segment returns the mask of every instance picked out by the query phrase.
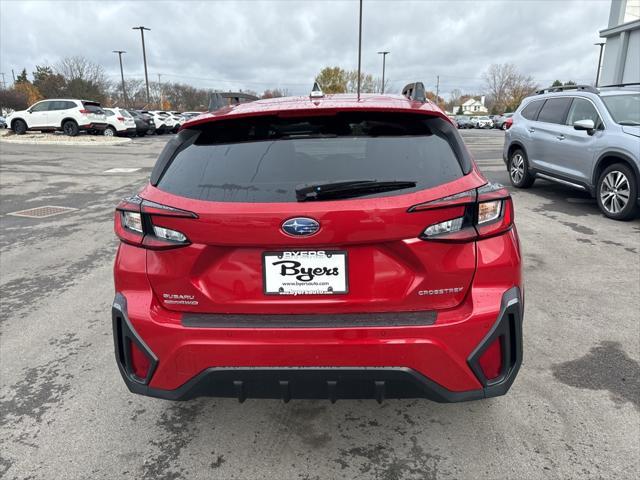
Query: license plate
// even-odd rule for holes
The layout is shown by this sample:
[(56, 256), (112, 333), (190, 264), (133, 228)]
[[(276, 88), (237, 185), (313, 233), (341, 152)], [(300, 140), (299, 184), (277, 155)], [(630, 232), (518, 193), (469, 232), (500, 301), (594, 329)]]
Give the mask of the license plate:
[(263, 274), (264, 294), (269, 295), (325, 295), (344, 294), (348, 292), (347, 251), (280, 251), (280, 252), (263, 252)]

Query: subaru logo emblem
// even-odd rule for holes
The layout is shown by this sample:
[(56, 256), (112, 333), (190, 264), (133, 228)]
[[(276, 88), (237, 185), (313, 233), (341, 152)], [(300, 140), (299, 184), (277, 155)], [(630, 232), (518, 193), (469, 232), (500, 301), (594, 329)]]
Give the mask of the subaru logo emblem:
[(286, 220), (282, 225), (282, 230), (287, 234), (293, 236), (306, 236), (314, 234), (319, 230), (320, 226), (318, 222), (310, 218), (304, 217), (297, 217)]

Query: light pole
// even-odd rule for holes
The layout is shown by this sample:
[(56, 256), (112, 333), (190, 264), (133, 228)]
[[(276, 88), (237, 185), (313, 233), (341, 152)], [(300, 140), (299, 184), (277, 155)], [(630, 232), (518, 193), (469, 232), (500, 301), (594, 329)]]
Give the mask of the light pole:
[(124, 101), (126, 107), (129, 107), (129, 103), (127, 97), (123, 72), (122, 55), (124, 53), (126, 53), (126, 51), (122, 51), (118, 50), (117, 51), (113, 51), (113, 53), (117, 53), (119, 57), (120, 70), (121, 72), (122, 89)]
[(595, 87), (599, 87), (599, 82), (601, 66), (603, 52), (603, 48), (605, 44), (604, 42), (599, 42), (597, 43), (593, 44), (597, 46), (599, 45), (600, 46), (599, 57), (598, 65), (597, 69)]
[(379, 51), (377, 53), (382, 55), (383, 59), (382, 75), (382, 79), (381, 94), (384, 94), (385, 84), (385, 73), (386, 55), (390, 53), (389, 51)]
[(143, 55), (144, 65), (145, 76), (146, 90), (147, 104), (151, 103), (150, 102), (149, 83), (148, 78), (147, 67), (146, 54), (144, 36), (144, 30), (151, 31), (148, 27), (140, 26), (131, 28), (135, 30), (140, 30), (142, 42)]
[(362, 6), (363, 0), (360, 0), (359, 5), (359, 33), (358, 56), (358, 68), (357, 91), (357, 97), (358, 101), (360, 100), (361, 80), (361, 61), (362, 27)]

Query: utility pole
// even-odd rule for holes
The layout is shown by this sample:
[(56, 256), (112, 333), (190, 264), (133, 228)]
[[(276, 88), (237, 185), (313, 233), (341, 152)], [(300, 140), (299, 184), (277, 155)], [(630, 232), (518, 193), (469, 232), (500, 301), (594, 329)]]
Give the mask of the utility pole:
[(437, 75), (436, 93), (435, 101), (436, 105), (438, 103), (439, 89), (439, 75)]
[(390, 53), (389, 51), (380, 51), (376, 53), (383, 55), (382, 56), (383, 58), (382, 78), (381, 94), (384, 94), (385, 84), (385, 67), (386, 55)]
[(140, 30), (142, 43), (143, 55), (144, 66), (145, 76), (146, 90), (147, 104), (151, 103), (150, 102), (150, 98), (149, 85), (147, 67), (146, 53), (144, 37), (144, 30), (151, 31), (148, 27), (141, 26), (137, 27), (131, 27), (135, 30)]
[(0, 72), (1, 76), (2, 74), (2, 79), (3, 89), (6, 89), (5, 74), (4, 72)]
[(160, 95), (160, 103), (159, 110), (163, 110), (163, 92), (161, 80), (161, 75), (163, 74), (158, 73), (158, 80)]
[(15, 85), (15, 79), (16, 81), (15, 74), (15, 73), (13, 69), (12, 70), (13, 82)]
[(360, 101), (361, 79), (361, 56), (362, 34), (362, 10), (363, 0), (360, 0), (359, 5), (359, 31), (358, 54), (358, 64), (357, 95), (357, 100)]
[(122, 51), (118, 50), (117, 51), (113, 51), (113, 53), (117, 53), (119, 57), (119, 61), (121, 74), (122, 88), (124, 102), (126, 107), (129, 107), (129, 103), (127, 97), (123, 72), (122, 55), (124, 53), (126, 53), (126, 51)]
[(595, 88), (599, 86), (600, 73), (601, 69), (601, 65), (603, 53), (603, 48), (605, 44), (604, 42), (600, 42), (598, 43), (593, 44), (595, 45), (599, 45), (600, 47), (599, 58), (596, 76)]

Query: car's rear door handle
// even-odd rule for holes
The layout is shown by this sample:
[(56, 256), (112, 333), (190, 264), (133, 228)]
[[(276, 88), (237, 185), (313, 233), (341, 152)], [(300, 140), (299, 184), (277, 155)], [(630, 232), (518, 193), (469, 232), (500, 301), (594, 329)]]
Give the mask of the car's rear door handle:
[(563, 134), (561, 134), (556, 137), (557, 139), (562, 141), (563, 139), (564, 141), (565, 137)]
[(528, 128), (529, 133), (533, 133), (535, 132), (535, 128)]

